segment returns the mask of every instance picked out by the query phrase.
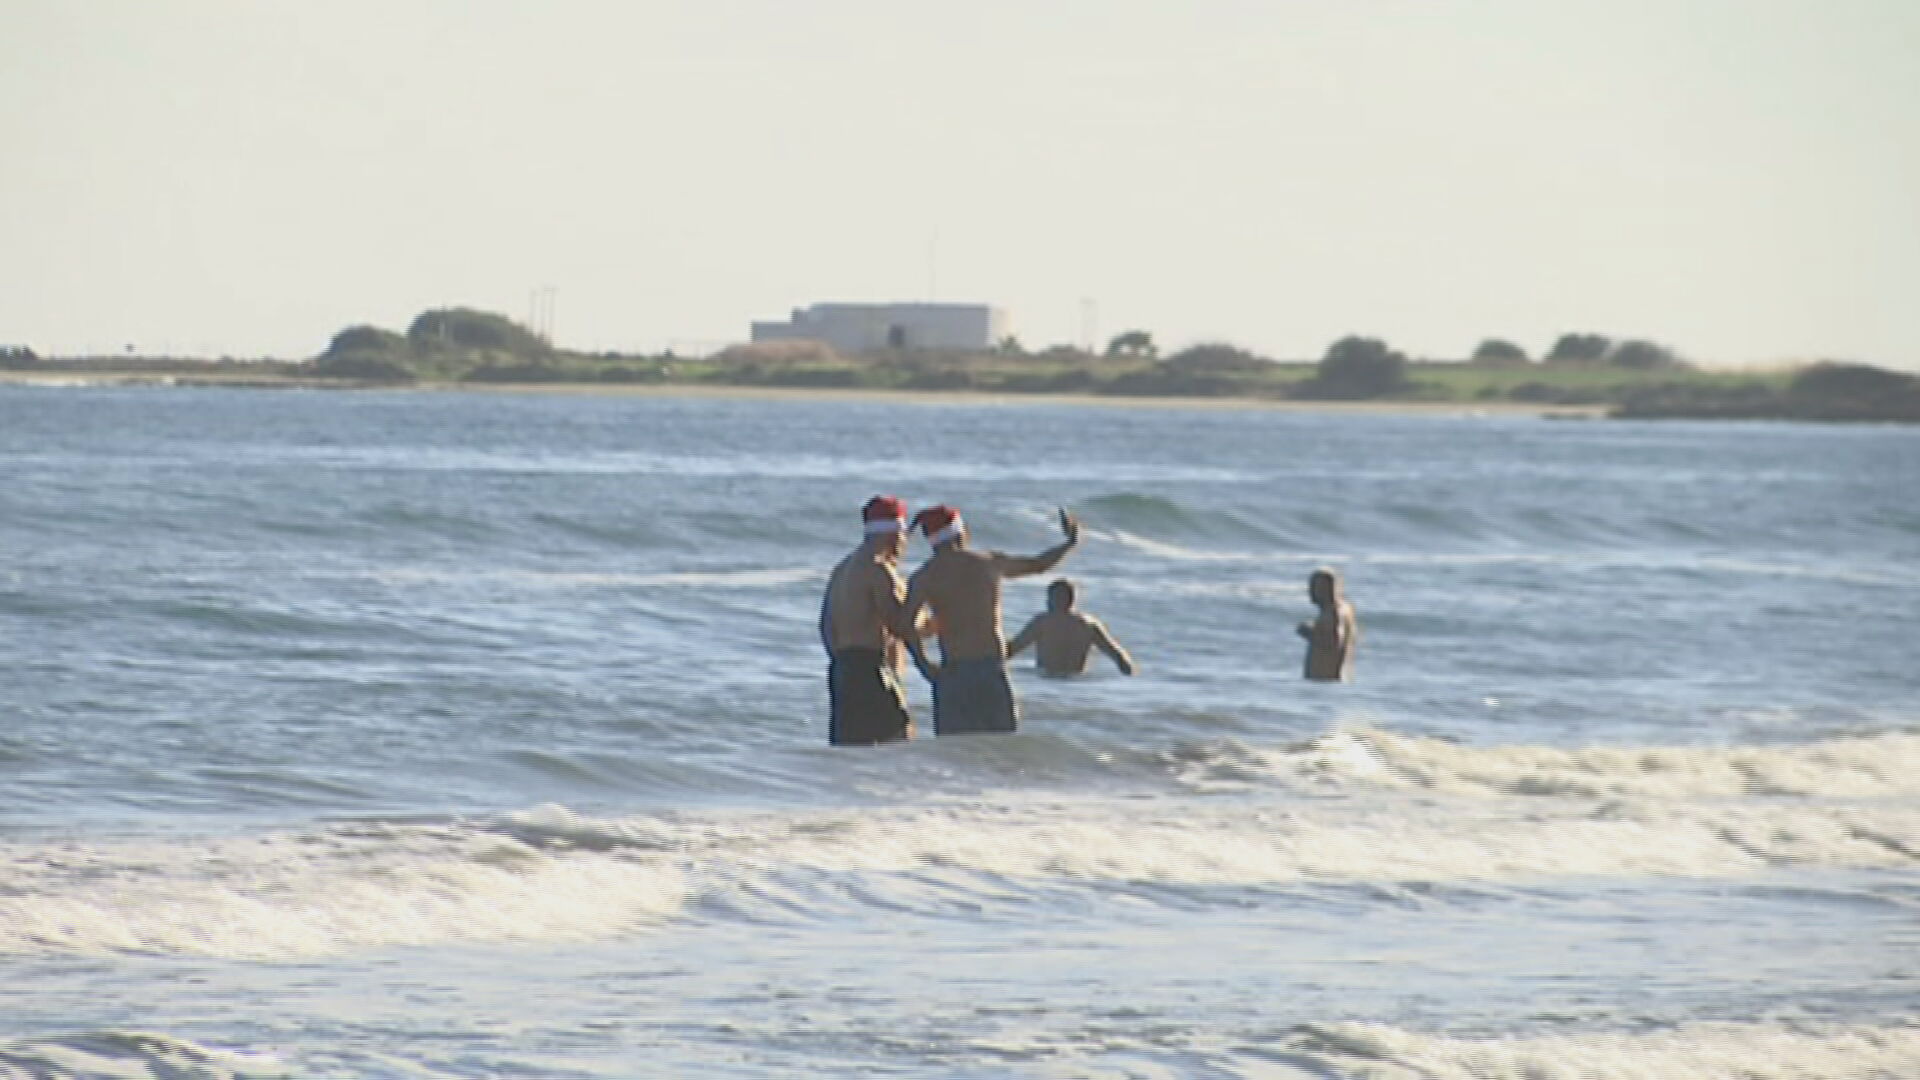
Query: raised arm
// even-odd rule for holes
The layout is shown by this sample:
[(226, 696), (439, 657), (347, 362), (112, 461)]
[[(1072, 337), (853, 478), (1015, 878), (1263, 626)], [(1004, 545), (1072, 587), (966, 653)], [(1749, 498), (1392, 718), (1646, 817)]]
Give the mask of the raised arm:
[(1065, 538), (1062, 542), (1040, 553), (1030, 556), (1015, 556), (998, 553), (993, 555), (995, 569), (1003, 577), (1018, 577), (1035, 575), (1047, 572), (1060, 562), (1079, 542), (1079, 524), (1076, 518), (1063, 507), (1058, 510), (1060, 526)]
[(1113, 661), (1122, 673), (1128, 676), (1134, 675), (1137, 669), (1130, 655), (1111, 635), (1103, 623), (1096, 619), (1090, 619), (1094, 644)]

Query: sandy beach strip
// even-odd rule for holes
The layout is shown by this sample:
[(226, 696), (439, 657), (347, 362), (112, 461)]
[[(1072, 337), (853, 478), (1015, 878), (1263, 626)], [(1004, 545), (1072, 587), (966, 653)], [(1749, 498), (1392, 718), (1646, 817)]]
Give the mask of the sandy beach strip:
[(883, 402), (920, 406), (1106, 407), (1113, 408), (1252, 410), (1284, 412), (1461, 416), (1537, 416), (1570, 419), (1604, 418), (1606, 406), (1576, 406), (1504, 401), (1326, 401), (1237, 397), (1185, 397), (906, 389), (786, 387), (693, 383), (489, 383), (424, 381), (410, 384), (368, 383), (239, 372), (44, 371), (0, 370), (0, 383), (52, 387), (119, 386), (159, 386), (439, 392), (676, 398), (722, 400)]

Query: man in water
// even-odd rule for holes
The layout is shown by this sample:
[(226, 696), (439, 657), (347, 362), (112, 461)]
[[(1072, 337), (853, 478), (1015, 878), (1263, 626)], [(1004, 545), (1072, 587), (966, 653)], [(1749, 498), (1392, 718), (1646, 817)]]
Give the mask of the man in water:
[(1319, 609), (1318, 617), (1313, 621), (1300, 623), (1296, 630), (1308, 643), (1304, 669), (1304, 678), (1315, 681), (1346, 681), (1350, 680), (1353, 655), (1358, 637), (1357, 619), (1353, 607), (1342, 597), (1339, 579), (1333, 569), (1319, 568), (1309, 578), (1309, 596)]
[(1124, 675), (1133, 676), (1136, 670), (1133, 660), (1097, 617), (1075, 610), (1077, 591), (1070, 579), (1060, 578), (1050, 583), (1047, 592), (1048, 610), (1032, 618), (1007, 646), (1009, 660), (1031, 645), (1037, 645), (1037, 666), (1042, 673), (1054, 677), (1078, 676), (1085, 671), (1090, 650), (1096, 646), (1115, 663)]
[(918, 630), (914, 619), (901, 617), (904, 585), (896, 564), (906, 545), (906, 506), (895, 497), (875, 495), (862, 509), (864, 540), (834, 568), (829, 577), (818, 619), (822, 642), (829, 655), (830, 743), (837, 746), (870, 745), (911, 738), (912, 724), (897, 674), (902, 658), (896, 627)]
[(1053, 568), (1078, 542), (1079, 522), (1063, 508), (1058, 515), (1065, 541), (1034, 556), (1015, 556), (993, 551), (980, 552), (968, 549), (966, 528), (957, 509), (935, 505), (914, 517), (935, 552), (911, 577), (897, 631), (911, 629), (922, 608), (930, 608), (940, 637), (942, 664), (938, 669), (928, 663), (918, 637), (907, 637), (907, 648), (934, 688), (934, 729), (936, 735), (1015, 731), (1017, 726), (1017, 709), (1005, 668), (1006, 650), (1001, 623), (1001, 581), (1006, 578), (1041, 574)]

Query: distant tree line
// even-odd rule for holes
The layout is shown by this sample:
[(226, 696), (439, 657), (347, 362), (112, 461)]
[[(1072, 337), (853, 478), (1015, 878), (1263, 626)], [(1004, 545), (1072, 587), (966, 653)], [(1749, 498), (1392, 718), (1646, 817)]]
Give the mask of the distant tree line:
[[(688, 359), (564, 351), (505, 316), (456, 306), (422, 312), (403, 333), (366, 324), (345, 328), (298, 373), (366, 381), (581, 382), (709, 382), (718, 384), (1203, 397), (1257, 397), (1317, 400), (1508, 400), (1561, 405), (1612, 405), (1633, 416), (1725, 416), (1827, 419), (1920, 419), (1920, 379), (1863, 365), (1828, 363), (1806, 369), (1790, 380), (1698, 372), (1668, 348), (1644, 339), (1617, 339), (1598, 333), (1562, 333), (1538, 361), (1509, 339), (1481, 340), (1466, 364), (1417, 363), (1380, 338), (1351, 333), (1331, 343), (1306, 374), (1299, 363), (1283, 364), (1228, 342), (1200, 342), (1164, 356), (1150, 331), (1132, 328), (1115, 335), (1098, 351), (1062, 344), (1030, 352), (1012, 337), (979, 352), (899, 349), (848, 357), (817, 341), (754, 343)], [(0, 367), (33, 364), (28, 349), (0, 349)]]
[(415, 317), (404, 335), (373, 325), (354, 325), (336, 333), (325, 351), (310, 364), (315, 375), (380, 381), (408, 381), (425, 377), (477, 378), (492, 370), (513, 369), (534, 377), (555, 358), (555, 351), (545, 339), (503, 315), (462, 307), (429, 310)]
[[(1595, 333), (1565, 333), (1556, 339), (1541, 361), (1547, 364), (1573, 366), (1610, 366), (1634, 370), (1653, 370), (1682, 368), (1690, 366), (1669, 348), (1644, 339), (1629, 339), (1617, 342), (1609, 336)], [(1525, 350), (1508, 340), (1490, 337), (1479, 344), (1470, 357), (1471, 362), (1487, 366), (1523, 366), (1532, 362)]]
[(1781, 389), (1753, 379), (1725, 386), (1666, 381), (1630, 389), (1615, 414), (1631, 418), (1750, 419), (1780, 419), (1828, 421), (1920, 422), (1920, 377), (1862, 364), (1829, 361), (1815, 364), (1800, 371)]

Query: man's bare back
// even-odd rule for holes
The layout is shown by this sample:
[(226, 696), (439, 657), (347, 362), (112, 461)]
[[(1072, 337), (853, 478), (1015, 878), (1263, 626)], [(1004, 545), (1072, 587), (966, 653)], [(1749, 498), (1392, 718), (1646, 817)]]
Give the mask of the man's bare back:
[(1050, 609), (1034, 617), (1008, 645), (1008, 657), (1016, 655), (1031, 645), (1037, 647), (1038, 668), (1044, 673), (1053, 676), (1070, 676), (1084, 673), (1092, 649), (1097, 647), (1112, 660), (1124, 674), (1131, 676), (1136, 670), (1132, 659), (1098, 618), (1074, 609), (1076, 593), (1070, 580), (1059, 579), (1048, 590)]
[(896, 629), (905, 636), (923, 608), (931, 608), (934, 626), (941, 639), (942, 665), (929, 664), (918, 636), (909, 636), (906, 642), (916, 664), (933, 685), (935, 734), (1010, 733), (1018, 728), (1018, 706), (1005, 670), (1005, 646), (1001, 628), (1001, 579), (1041, 573), (1058, 563), (1078, 542), (1078, 522), (1063, 509), (1059, 518), (1066, 540), (1035, 556), (1019, 556), (967, 550), (964, 525), (955, 509), (939, 505), (922, 511), (915, 519), (934, 546), (934, 554), (912, 575)]
[(964, 533), (938, 546), (931, 557), (911, 576), (904, 609), (910, 617), (924, 606), (931, 609), (939, 637), (943, 662), (989, 659), (999, 661), (1007, 656), (1001, 617), (1001, 583), (1002, 579), (1044, 573), (1058, 563), (1078, 542), (1078, 521), (1062, 509), (1059, 518), (1067, 540), (1035, 556), (1014, 556), (995, 551), (977, 551), (966, 548)]

